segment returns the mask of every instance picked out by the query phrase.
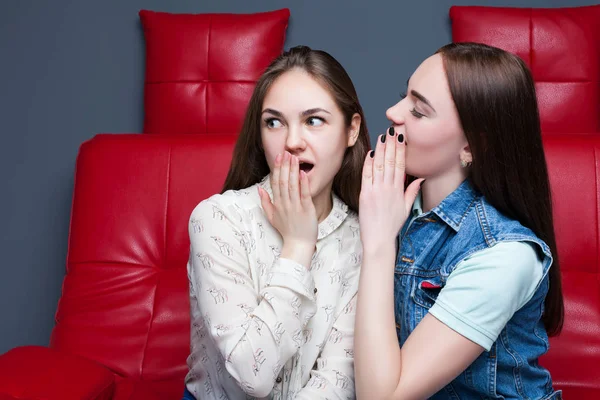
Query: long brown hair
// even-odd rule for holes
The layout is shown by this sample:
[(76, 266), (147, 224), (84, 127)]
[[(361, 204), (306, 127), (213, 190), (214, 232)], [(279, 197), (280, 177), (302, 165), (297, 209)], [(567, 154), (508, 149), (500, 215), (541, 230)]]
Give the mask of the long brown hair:
[(469, 172), (470, 183), (499, 211), (530, 229), (550, 247), (554, 260), (549, 272), (550, 287), (545, 300), (543, 321), (548, 335), (558, 335), (562, 329), (564, 318), (564, 311), (560, 271), (552, 215), (552, 202), (546, 162), (542, 143), (540, 122), (534, 82), (528, 68), (518, 56), (497, 48), (477, 43), (453, 43), (443, 47), (436, 52), (442, 55), (451, 94), (472, 154), (472, 166)]
[(346, 150), (341, 167), (333, 182), (333, 191), (351, 209), (358, 212), (362, 167), (367, 153), (370, 149), (369, 137), (365, 117), (354, 86), (348, 74), (338, 61), (325, 51), (313, 50), (306, 46), (297, 46), (284, 53), (273, 61), (258, 80), (248, 105), (242, 129), (234, 149), (232, 162), (222, 191), (243, 189), (257, 183), (270, 172), (262, 146), (261, 133), (261, 116), (264, 99), (273, 82), (284, 73), (293, 69), (302, 69), (327, 89), (344, 115), (346, 126), (350, 126), (353, 115), (357, 113), (362, 117), (357, 142)]

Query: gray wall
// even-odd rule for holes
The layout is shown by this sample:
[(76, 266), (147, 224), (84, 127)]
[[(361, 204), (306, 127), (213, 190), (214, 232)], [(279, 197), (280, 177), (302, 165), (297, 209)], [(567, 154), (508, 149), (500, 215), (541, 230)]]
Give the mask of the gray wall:
[(345, 66), (356, 84), (373, 138), (386, 128), (385, 109), (396, 101), (405, 87), (406, 80), (422, 60), (451, 39), (448, 9), (452, 4), (539, 7), (590, 5), (599, 0), (518, 0), (468, 1), (432, 0), (407, 1), (389, 0), (370, 1), (362, 0), (254, 0), (204, 0), (53, 0), (3, 0), (0, 4), (0, 189), (0, 354), (17, 345), (48, 343), (64, 271), (75, 157), (80, 143), (100, 132), (141, 132), (143, 123), (144, 40), (137, 13), (141, 9), (175, 12), (255, 12), (287, 7), (292, 11), (285, 48), (302, 43), (329, 51)]

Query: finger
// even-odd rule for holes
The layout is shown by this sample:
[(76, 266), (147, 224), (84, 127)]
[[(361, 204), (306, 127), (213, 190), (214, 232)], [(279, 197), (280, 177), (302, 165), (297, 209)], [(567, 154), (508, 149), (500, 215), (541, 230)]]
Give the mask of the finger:
[(401, 133), (399, 133), (396, 139), (395, 153), (395, 165), (394, 186), (398, 188), (404, 188), (405, 180), (406, 154), (406, 145), (404, 135)]
[(423, 179), (417, 179), (411, 183), (408, 187), (405, 192), (405, 204), (407, 215), (409, 215), (416, 198), (420, 191), (422, 182), (425, 180)]
[(259, 187), (258, 190), (261, 203), (263, 209), (268, 220), (272, 225), (273, 222), (274, 208), (270, 198), (267, 192), (263, 189)]
[(391, 185), (394, 184), (394, 177), (396, 169), (395, 167), (396, 165), (396, 138), (394, 128), (390, 127), (387, 133), (387, 139), (384, 154), (384, 182)]
[(310, 185), (308, 177), (305, 171), (300, 171), (300, 186), (301, 186), (300, 190), (301, 202), (304, 209), (309, 209), (309, 207), (313, 206), (312, 198), (310, 190)]
[(296, 156), (292, 156), (291, 159), (289, 179), (289, 187), (290, 199), (293, 204), (298, 205), (300, 196), (299, 191), (299, 161)]
[(286, 206), (289, 205), (290, 198), (289, 191), (289, 181), (290, 161), (291, 157), (290, 153), (286, 151), (284, 154), (280, 172), (279, 180), (279, 184), (280, 196), (281, 204)]
[(362, 185), (361, 183), (362, 188), (367, 188), (372, 186), (373, 182), (373, 176), (374, 150), (371, 150), (367, 155), (364, 162), (363, 166), (362, 177)]
[(384, 168), (384, 160), (385, 146), (386, 134), (384, 134), (379, 137), (377, 141), (373, 163), (373, 184), (376, 185), (383, 182)]
[(280, 152), (275, 158), (275, 162), (274, 169), (271, 174), (271, 186), (273, 194), (273, 200), (276, 204), (280, 202), (280, 189), (279, 191), (280, 184), (279, 184), (281, 164), (282, 162), (282, 156)]

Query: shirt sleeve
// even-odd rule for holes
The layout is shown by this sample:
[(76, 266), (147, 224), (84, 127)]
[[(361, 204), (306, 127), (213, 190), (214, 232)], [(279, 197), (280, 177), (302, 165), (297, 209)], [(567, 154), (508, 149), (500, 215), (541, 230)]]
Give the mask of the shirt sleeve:
[(524, 242), (502, 242), (490, 248), (479, 251), (460, 262), (448, 278), (446, 285), (440, 292), (435, 303), (428, 312), (450, 328), (489, 351), (502, 330), (515, 313), (531, 299), (543, 277), (543, 265), (535, 250), (535, 244)]
[(246, 249), (251, 241), (243, 227), (243, 216), (232, 206), (223, 205), (211, 198), (202, 202), (194, 211), (190, 219), (189, 230), (191, 252), (188, 267), (191, 284), (208, 331), (225, 360), (227, 370), (247, 394), (257, 397), (265, 397), (271, 392), (280, 369), (297, 351), (301, 343), (299, 334), (316, 311), (316, 304), (314, 296), (314, 281), (309, 271), (301, 265), (290, 260), (276, 258), (264, 288), (259, 293), (254, 286), (248, 255)]
[(300, 390), (294, 398), (300, 400), (325, 399), (355, 399), (354, 372), (354, 326), (357, 295), (354, 295), (350, 302), (346, 305), (334, 323), (325, 345), (316, 364), (316, 369), (311, 370), (311, 376), (304, 388)]

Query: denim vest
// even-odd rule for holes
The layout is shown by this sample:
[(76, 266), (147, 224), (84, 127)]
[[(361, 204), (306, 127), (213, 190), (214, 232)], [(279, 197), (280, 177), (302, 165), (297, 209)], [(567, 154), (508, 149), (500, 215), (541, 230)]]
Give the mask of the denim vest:
[(519, 222), (506, 217), (498, 211), (465, 180), (461, 185), (436, 207), (406, 223), (399, 236), (399, 251), (396, 263), (394, 286), (397, 334), (401, 346), (435, 302), (438, 294), (459, 262), (475, 252), (485, 249), (504, 241), (525, 241), (537, 244), (540, 254), (543, 258), (543, 277), (532, 299), (515, 313), (504, 328), (488, 353), (484, 351), (463, 373), (431, 398), (433, 399), (561, 399), (561, 391), (554, 392), (549, 372), (536, 362), (549, 348), (548, 337), (541, 319), (549, 283), (548, 271), (552, 261), (549, 247), (529, 229), (522, 226)]

